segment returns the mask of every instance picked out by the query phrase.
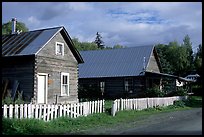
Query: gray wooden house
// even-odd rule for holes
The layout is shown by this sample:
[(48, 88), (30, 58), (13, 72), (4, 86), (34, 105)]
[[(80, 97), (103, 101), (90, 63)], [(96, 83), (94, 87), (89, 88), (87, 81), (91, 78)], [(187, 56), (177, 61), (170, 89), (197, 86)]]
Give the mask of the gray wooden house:
[(162, 80), (166, 78), (171, 80), (167, 81), (172, 88), (170, 89), (174, 90), (176, 89), (176, 85), (175, 87), (177, 77), (172, 75), (162, 73), (162, 71), (159, 59), (156, 50), (154, 46), (139, 46), (137, 47), (127, 48), (106, 50), (90, 51), (81, 51), (80, 53), (83, 58), (85, 63), (79, 65), (79, 83), (82, 94), (87, 91), (87, 92), (93, 90), (92, 95), (94, 91), (98, 93), (96, 96), (100, 97), (100, 93), (104, 98), (110, 98), (131, 97), (143, 97), (145, 89), (151, 88), (156, 85), (162, 89)]
[(59, 103), (78, 102), (78, 64), (84, 62), (80, 54), (76, 49), (68, 33), (64, 27), (53, 27), (55, 28), (50, 28), (20, 33), (19, 34), (3, 35), (2, 38), (2, 80), (15, 81), (19, 81), (18, 90), (23, 91), (23, 95), (24, 99), (33, 103), (49, 103), (47, 104)]

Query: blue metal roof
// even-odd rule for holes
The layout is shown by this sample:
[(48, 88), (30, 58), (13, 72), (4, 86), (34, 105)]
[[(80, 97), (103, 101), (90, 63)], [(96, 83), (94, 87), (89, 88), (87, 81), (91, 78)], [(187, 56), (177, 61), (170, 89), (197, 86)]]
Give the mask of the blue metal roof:
[(58, 32), (62, 32), (61, 33), (68, 45), (73, 54), (76, 58), (79, 64), (84, 62), (81, 56), (75, 47), (70, 37), (64, 27), (53, 27), (55, 28), (50, 28), (32, 31), (20, 33), (21, 34), (2, 35), (2, 56), (5, 57), (15, 56), (30, 55), (36, 55)]
[(5, 56), (11, 56), (28, 55), (32, 55), (37, 53), (56, 33), (63, 29), (63, 27), (56, 27), (54, 28), (45, 29), (37, 30), (33, 31), (25, 32), (19, 34), (3, 35), (2, 38), (2, 55)]
[(143, 71), (144, 63), (144, 56), (146, 59), (145, 68), (147, 65), (150, 57), (154, 47), (153, 45), (150, 46), (141, 46), (130, 48), (114, 49), (106, 50), (86, 51), (81, 51), (80, 53), (84, 61), (84, 63), (83, 64), (79, 64), (79, 78), (90, 78), (109, 77), (115, 77), (132, 76), (136, 76), (140, 75)]

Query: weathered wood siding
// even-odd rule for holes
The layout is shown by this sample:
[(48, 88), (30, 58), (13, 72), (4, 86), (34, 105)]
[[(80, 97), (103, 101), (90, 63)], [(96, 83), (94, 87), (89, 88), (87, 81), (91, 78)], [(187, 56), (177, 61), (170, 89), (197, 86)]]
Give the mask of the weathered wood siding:
[(150, 57), (149, 62), (146, 69), (147, 71), (156, 72), (160, 72), (157, 61), (156, 60), (154, 54), (154, 53), (153, 51)]
[(34, 56), (17, 56), (15, 57), (3, 57), (2, 60), (2, 80), (4, 80), (8, 79), (9, 81), (18, 80), (19, 84), (20, 90), (23, 91), (23, 96), (25, 97), (26, 101), (31, 101), (32, 97), (33, 97), (34, 79)]
[(143, 95), (145, 86), (144, 83), (145, 85), (144, 77), (131, 77), (133, 81), (133, 92), (131, 93), (126, 93), (125, 88), (125, 83), (124, 85), (125, 79), (126, 77), (111, 77), (109, 78), (80, 78), (79, 81), (79, 85), (82, 87), (89, 87), (91, 85), (95, 90), (96, 88), (96, 92), (99, 91), (100, 87), (100, 81), (104, 81), (105, 83), (105, 89), (104, 98), (116, 98), (133, 97), (139, 97)]
[(105, 81), (105, 91), (108, 98), (110, 97), (113, 98), (120, 97), (124, 96), (124, 78), (107, 78)]
[[(69, 47), (63, 38), (63, 36), (59, 33), (36, 55), (36, 67), (37, 65), (35, 72), (35, 84), (37, 84), (37, 73), (47, 73), (49, 74), (48, 81), (48, 103), (51, 104), (56, 102), (56, 98), (55, 97), (56, 93), (58, 96), (58, 103), (78, 102), (78, 63), (71, 51)], [(69, 73), (69, 91), (70, 95), (68, 96), (61, 96), (61, 72), (68, 73)], [(64, 56), (56, 55), (55, 52), (55, 46), (56, 42), (60, 42), (64, 43)], [(37, 88), (35, 88), (35, 93), (37, 93)]]

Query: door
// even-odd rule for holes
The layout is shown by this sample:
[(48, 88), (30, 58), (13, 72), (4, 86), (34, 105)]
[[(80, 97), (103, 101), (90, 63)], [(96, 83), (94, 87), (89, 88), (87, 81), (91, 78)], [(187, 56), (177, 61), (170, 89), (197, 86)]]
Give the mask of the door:
[(44, 73), (38, 73), (37, 80), (38, 81), (37, 84), (38, 84), (37, 89), (37, 103), (41, 103), (46, 104), (47, 102), (47, 77), (48, 75)]

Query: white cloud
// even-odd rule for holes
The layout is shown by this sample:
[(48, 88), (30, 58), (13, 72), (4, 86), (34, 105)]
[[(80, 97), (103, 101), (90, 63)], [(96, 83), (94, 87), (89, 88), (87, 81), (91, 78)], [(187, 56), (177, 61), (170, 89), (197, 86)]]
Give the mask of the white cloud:
[(194, 45), (202, 44), (202, 3), (196, 2), (121, 2), (63, 2), (43, 3), (35, 2), (31, 3), (17, 3), (17, 7), (9, 3), (3, 3), (3, 9), (2, 14), (3, 20), (14, 17), (21, 18), (30, 30), (37, 29), (40, 27), (49, 27), (61, 25), (64, 25), (71, 37), (77, 37), (81, 41), (91, 41), (95, 39), (96, 32), (100, 32), (102, 34), (103, 40), (107, 46), (113, 46), (116, 44), (124, 44), (124, 46), (131, 46), (161, 43), (168, 43), (173, 40), (177, 40), (181, 42), (186, 34), (189, 35)]
[(28, 22), (31, 24), (35, 25), (39, 25), (40, 23), (40, 21), (36, 18), (34, 16), (30, 16), (28, 19)]

